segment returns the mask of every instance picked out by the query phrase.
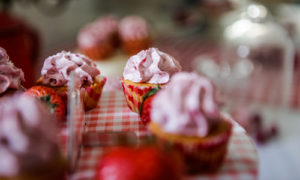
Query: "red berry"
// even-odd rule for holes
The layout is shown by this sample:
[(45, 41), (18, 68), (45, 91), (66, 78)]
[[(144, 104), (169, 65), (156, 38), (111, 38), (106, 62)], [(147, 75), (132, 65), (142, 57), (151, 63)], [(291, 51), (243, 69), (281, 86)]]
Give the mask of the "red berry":
[(251, 123), (253, 123), (253, 124), (257, 129), (261, 129), (262, 127), (262, 120), (263, 122), (261, 115), (259, 114), (254, 114), (251, 119)]
[(256, 137), (256, 141), (261, 144), (262, 144), (266, 143), (269, 138), (268, 133), (267, 133), (262, 130), (261, 130), (257, 132)]
[(66, 120), (65, 113), (66, 110), (65, 105), (62, 99), (55, 90), (52, 89), (48, 87), (42, 86), (33, 86), (25, 92), (25, 94), (36, 97), (44, 103), (46, 104), (51, 113), (52, 113), (56, 116), (57, 120), (61, 121), (65, 121)]
[(273, 124), (270, 129), (270, 132), (272, 136), (277, 136), (278, 134), (278, 130), (279, 132), (278, 127), (276, 124)]
[(115, 148), (106, 154), (100, 161), (97, 172), (95, 180), (116, 180), (120, 179), (125, 180), (176, 180), (181, 179), (183, 170), (182, 165), (182, 161), (177, 155), (172, 152), (167, 153), (162, 151), (156, 147), (152, 146), (146, 146), (144, 147), (135, 148), (131, 147), (119, 147)]
[(151, 117), (152, 101), (154, 96), (151, 96), (149, 97), (144, 101), (142, 109), (140, 119), (141, 117), (141, 121), (145, 124), (147, 124), (151, 121)]
[(144, 95), (142, 105), (141, 103), (140, 112), (140, 118), (142, 122), (146, 125), (151, 121), (151, 114), (152, 104), (152, 100), (155, 95), (160, 89), (160, 87), (158, 86), (151, 89)]

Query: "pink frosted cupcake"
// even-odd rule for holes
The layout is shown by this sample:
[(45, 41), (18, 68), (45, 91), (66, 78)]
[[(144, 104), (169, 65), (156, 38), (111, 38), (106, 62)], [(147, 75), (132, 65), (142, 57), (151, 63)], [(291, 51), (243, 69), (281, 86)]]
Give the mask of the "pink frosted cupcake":
[(8, 56), (5, 50), (4, 49), (0, 47), (0, 97), (6, 94), (9, 94), (14, 92), (20, 89), (24, 89), (23, 88), (21, 85), (21, 83), (25, 81), (24, 76), (24, 74), (22, 70), (14, 66), (14, 64), (10, 61)]
[(149, 31), (149, 28), (147, 23), (146, 20), (139, 16), (127, 16), (120, 21), (118, 29), (120, 41), (123, 48), (126, 52), (132, 55), (137, 53), (150, 47), (151, 43), (151, 39)]
[(195, 73), (190, 73), (182, 72), (174, 75), (167, 87), (158, 92), (153, 99), (152, 104), (150, 128), (150, 131), (160, 139), (163, 144), (174, 147), (184, 158), (189, 172), (214, 172), (220, 168), (227, 152), (227, 146), (230, 138), (232, 125), (220, 114), (217, 101), (216, 103), (216, 91), (214, 85), (206, 78)]
[(62, 51), (62, 52), (56, 54), (47, 58), (44, 63), (41, 73), (42, 77), (38, 81), (38, 83), (44, 85), (48, 86), (52, 88), (58, 92), (65, 102), (67, 102), (68, 90), (68, 83), (70, 79), (70, 73), (73, 72), (75, 76), (79, 77), (79, 80), (76, 85), (80, 89), (83, 100), (84, 105), (86, 110), (88, 110), (96, 107), (101, 96), (103, 87), (106, 81), (106, 77), (100, 76), (100, 72), (97, 68), (95, 63), (87, 57), (81, 54)]
[(128, 105), (132, 111), (139, 113), (141, 104), (143, 99), (143, 96), (151, 89), (158, 86), (162, 86), (168, 83), (171, 76), (175, 73), (180, 71), (181, 67), (178, 61), (171, 56), (165, 53), (160, 51), (156, 48), (150, 48), (142, 51), (135, 55), (130, 57), (124, 69), (122, 81), (121, 81), (123, 89)]
[(65, 179), (66, 167), (66, 162), (59, 150), (55, 125), (49, 112), (45, 107), (33, 98), (25, 95), (18, 94), (11, 97), (7, 96), (0, 100), (0, 161), (0, 180), (37, 180), (41, 179), (46, 180), (51, 180), (55, 179), (60, 180)]
[(79, 33), (77, 40), (78, 45), (80, 52), (86, 55), (92, 59), (97, 60), (103, 59), (109, 56), (114, 50), (118, 42), (117, 34), (118, 28), (118, 21), (116, 17), (111, 15), (107, 16), (105, 16), (98, 19), (90, 24), (86, 25)]

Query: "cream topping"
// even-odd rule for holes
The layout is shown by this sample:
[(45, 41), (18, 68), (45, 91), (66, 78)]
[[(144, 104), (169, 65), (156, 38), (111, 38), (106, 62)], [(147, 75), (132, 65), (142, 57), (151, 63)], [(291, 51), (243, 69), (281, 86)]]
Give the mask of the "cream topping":
[(130, 57), (124, 69), (123, 76), (124, 80), (129, 80), (135, 82), (145, 83), (162, 84), (167, 83), (172, 75), (177, 72), (181, 71), (181, 67), (178, 61), (171, 56), (165, 53), (160, 51), (156, 48), (150, 48), (146, 50), (143, 50), (136, 55)]
[(151, 120), (156, 123), (167, 133), (178, 134), (189, 136), (205, 137), (209, 133), (210, 125), (219, 120), (220, 113), (216, 99), (216, 91), (215, 87), (210, 80), (203, 76), (199, 76), (198, 74), (194, 73), (181, 72), (174, 75), (167, 87), (158, 92), (158, 93), (154, 98), (152, 103)]
[(22, 70), (14, 66), (14, 64), (10, 61), (8, 56), (6, 52), (3, 48), (0, 47), (0, 94), (4, 93), (5, 92), (9, 89), (17, 89), (21, 86), (21, 82), (25, 81), (24, 76), (24, 74)]
[(74, 53), (63, 51), (47, 58), (44, 63), (43, 67), (41, 71), (42, 79), (42, 83), (52, 86), (66, 86), (71, 77), (70, 77), (72, 70), (75, 76), (77, 76), (79, 80), (77, 86), (81, 86), (84, 84), (90, 84), (93, 82), (93, 78), (101, 74), (97, 68), (94, 62), (84, 55), (78, 53)]
[(120, 21), (119, 28), (119, 35), (121, 39), (125, 40), (140, 39), (145, 38), (149, 36), (148, 24), (147, 24), (146, 20), (139, 16), (127, 16)]

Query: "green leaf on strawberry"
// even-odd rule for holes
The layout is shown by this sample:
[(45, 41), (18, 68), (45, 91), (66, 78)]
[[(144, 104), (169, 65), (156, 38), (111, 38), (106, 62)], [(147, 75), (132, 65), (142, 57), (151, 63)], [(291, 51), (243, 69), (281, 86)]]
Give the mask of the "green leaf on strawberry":
[(150, 90), (144, 95), (142, 103), (140, 109), (140, 116), (141, 120), (144, 124), (148, 124), (151, 120), (150, 113), (151, 113), (152, 105), (152, 100), (154, 96), (161, 88), (158, 86), (156, 87), (155, 87)]
[(48, 108), (52, 114), (54, 114), (59, 121), (63, 121), (66, 119), (65, 116), (65, 112), (66, 110), (65, 105), (62, 99), (55, 90), (45, 86), (33, 86), (24, 93), (35, 97), (39, 100), (43, 102)]

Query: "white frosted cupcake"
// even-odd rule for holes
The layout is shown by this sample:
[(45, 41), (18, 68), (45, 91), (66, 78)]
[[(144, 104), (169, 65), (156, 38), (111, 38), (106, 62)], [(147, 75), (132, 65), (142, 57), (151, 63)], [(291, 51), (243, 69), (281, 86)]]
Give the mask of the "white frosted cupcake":
[(153, 88), (158, 86), (162, 86), (168, 83), (172, 75), (177, 72), (181, 71), (181, 67), (178, 61), (171, 56), (165, 53), (160, 51), (156, 48), (150, 48), (146, 50), (143, 50), (137, 54), (130, 57), (124, 69), (122, 81), (122, 85), (123, 89), (128, 105), (132, 111), (139, 113), (141, 104), (144, 96), (147, 92)]
[(115, 16), (111, 15), (107, 15), (99, 18), (98, 19), (82, 28), (78, 35), (77, 42), (80, 52), (86, 55), (92, 59), (95, 60), (99, 60), (104, 59), (110, 55), (111, 55), (118, 43), (118, 20)]
[(123, 48), (127, 53), (132, 55), (149, 48), (151, 44), (151, 38), (147, 21), (143, 18), (139, 16), (127, 16), (121, 20), (118, 28), (119, 36), (121, 43), (121, 44)]
[(67, 105), (68, 89), (68, 83), (71, 78), (71, 72), (75, 72), (73, 74), (79, 78), (79, 80), (76, 85), (81, 91), (82, 96), (85, 109), (88, 110), (92, 109), (96, 107), (100, 99), (102, 92), (103, 87), (106, 81), (106, 78), (100, 75), (100, 72), (97, 68), (95, 63), (90, 59), (86, 56), (78, 53), (74, 53), (63, 51), (47, 58), (44, 63), (43, 67), (41, 71), (41, 77), (38, 81), (38, 83), (52, 88), (60, 95)]
[(167, 87), (158, 92), (154, 97), (152, 101), (150, 131), (162, 141), (165, 144), (169, 147), (171, 146), (180, 153), (185, 160), (188, 172), (201, 172), (205, 173), (210, 172), (214, 172), (220, 168), (227, 152), (227, 146), (231, 133), (232, 125), (220, 114), (218, 104), (216, 100), (216, 90), (211, 81), (204, 77), (193, 73), (182, 72), (174, 75)]

